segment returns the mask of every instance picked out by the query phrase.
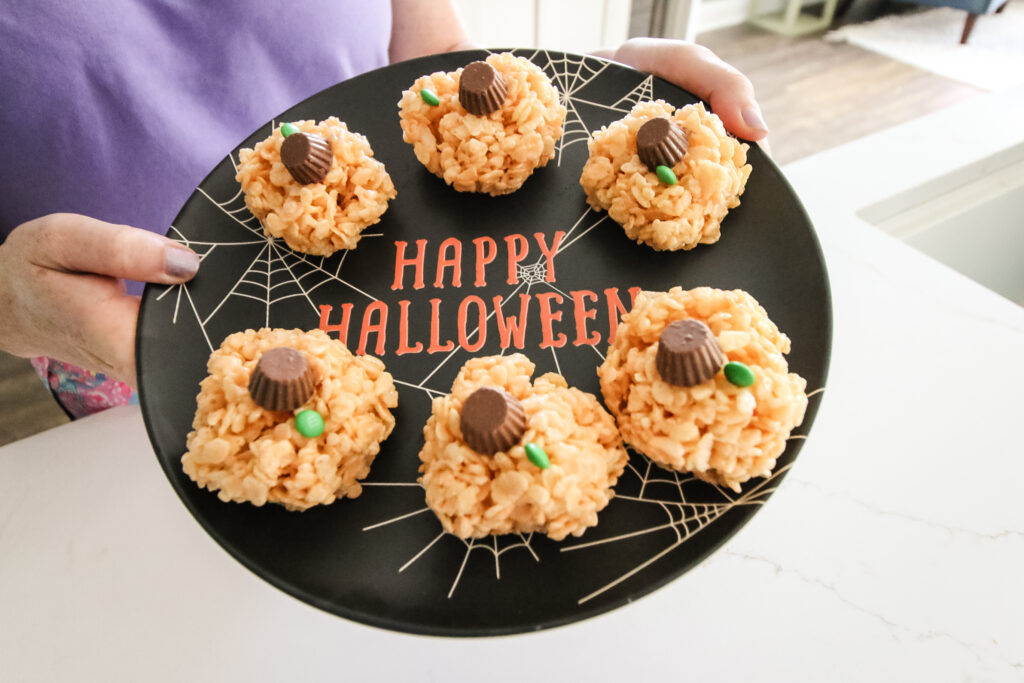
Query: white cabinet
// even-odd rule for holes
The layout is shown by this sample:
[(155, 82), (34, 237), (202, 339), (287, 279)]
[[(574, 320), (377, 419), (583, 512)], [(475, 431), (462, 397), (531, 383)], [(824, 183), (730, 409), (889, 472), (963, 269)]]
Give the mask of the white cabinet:
[(627, 39), (629, 31), (631, 0), (455, 0), (455, 4), (466, 27), (471, 41), (488, 48), (537, 47), (583, 53), (619, 44)]

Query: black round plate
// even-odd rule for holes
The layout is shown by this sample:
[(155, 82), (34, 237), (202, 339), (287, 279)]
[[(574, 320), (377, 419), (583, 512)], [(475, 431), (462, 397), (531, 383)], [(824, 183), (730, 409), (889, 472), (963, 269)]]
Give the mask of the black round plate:
[[(777, 167), (755, 146), (748, 151), (753, 170), (740, 206), (726, 217), (720, 242), (688, 252), (659, 253), (630, 241), (607, 215), (588, 209), (579, 181), (589, 133), (623, 116), (637, 101), (660, 97), (679, 107), (697, 100), (667, 82), (597, 58), (545, 51), (517, 51), (546, 70), (569, 111), (557, 157), (512, 195), (498, 198), (457, 193), (424, 169), (401, 137), (396, 102), (419, 75), (462, 66), (486, 54), (476, 51), (433, 56), (383, 68), (336, 85), (297, 105), (240, 144), (251, 147), (281, 121), (337, 116), (368, 138), (399, 191), (380, 223), (368, 229), (357, 250), (322, 259), (293, 252), (280, 240), (268, 239), (246, 208), (234, 175), (238, 149), (215, 168), (188, 200), (168, 234), (203, 254), (201, 271), (188, 285), (146, 287), (138, 326), (137, 357), (142, 412), (159, 461), (179, 496), (203, 527), (242, 564), (280, 589), (314, 606), (363, 623), (407, 632), (463, 636), (508, 634), (565, 624), (618, 607), (669, 582), (701, 561), (743, 525), (772, 493), (792, 464), (802, 441), (793, 439), (771, 478), (750, 481), (739, 495), (659, 468), (635, 453), (597, 527), (558, 544), (539, 534), (502, 536), (467, 542), (443, 533), (418, 484), (418, 453), (432, 397), (447, 392), (459, 367), (471, 356), (501, 352), (497, 319), (487, 317), (484, 340), (475, 331), (481, 305), (489, 316), (500, 294), (505, 318), (528, 308), (524, 352), (537, 364), (537, 373), (560, 371), (572, 386), (600, 395), (595, 369), (605, 352), (616, 301), (629, 306), (631, 287), (662, 291), (676, 285), (747, 289), (794, 342), (789, 367), (807, 379), (809, 392), (824, 387), (831, 342), (830, 294), (823, 257), (809, 219)], [(184, 476), (180, 463), (208, 356), (230, 332), (266, 326), (308, 329), (339, 325), (349, 311), (348, 345), (379, 353), (399, 385), (396, 429), (380, 451), (361, 497), (296, 514), (274, 505), (225, 504)], [(415, 265), (405, 266), (402, 287), (395, 288), (397, 243), (404, 242), (408, 259), (417, 255), (417, 240), (426, 240), (422, 289), (415, 288)], [(477, 285), (476, 238), (492, 237), (498, 254), (484, 269), (484, 286)], [(461, 248), (461, 284), (450, 266), (438, 275), (439, 247), (451, 258)], [(563, 231), (550, 282), (540, 243), (550, 250), (559, 231)], [(362, 329), (368, 309), (371, 326), (386, 312), (386, 338)], [(820, 401), (814, 397), (799, 433), (807, 434)], [(400, 353), (403, 311), (407, 313), (407, 346), (421, 351)], [(509, 265), (509, 245), (521, 249), (529, 247), (521, 263)], [(458, 321), (460, 306), (466, 314), (465, 328)]]

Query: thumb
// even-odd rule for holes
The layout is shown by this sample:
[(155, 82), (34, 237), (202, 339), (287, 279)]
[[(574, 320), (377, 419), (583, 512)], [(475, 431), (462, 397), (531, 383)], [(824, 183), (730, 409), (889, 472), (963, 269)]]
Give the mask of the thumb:
[(707, 100), (728, 131), (744, 139), (755, 141), (765, 138), (768, 130), (756, 100), (753, 84), (742, 73), (722, 60), (706, 47), (683, 41), (651, 38), (631, 38), (616, 51), (615, 58), (638, 69), (655, 74), (691, 92), (702, 99)]
[(768, 128), (754, 96), (753, 87), (745, 77), (731, 79), (726, 86), (714, 89), (710, 94), (709, 100), (712, 109), (721, 119), (726, 128), (745, 139), (755, 141), (764, 139), (768, 133)]
[(195, 252), (167, 238), (133, 227), (108, 223), (77, 214), (54, 214), (38, 220), (31, 260), (37, 265), (66, 272), (92, 273), (133, 280), (167, 284), (176, 284), (191, 279), (198, 270), (200, 259)]

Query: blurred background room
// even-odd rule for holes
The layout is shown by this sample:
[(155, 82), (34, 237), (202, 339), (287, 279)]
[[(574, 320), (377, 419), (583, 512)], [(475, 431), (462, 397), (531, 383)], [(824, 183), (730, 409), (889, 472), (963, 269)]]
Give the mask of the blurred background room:
[[(536, 48), (585, 53), (637, 36), (685, 38), (709, 47), (752, 79), (769, 128), (771, 152), (805, 202), (825, 201), (921, 251), (1020, 305), (1024, 305), (1024, 217), (1024, 0), (921, 0), (909, 4), (878, 0), (754, 0), (456, 0), (471, 37), (479, 46)], [(0, 354), (0, 446), (68, 420), (25, 359)]]

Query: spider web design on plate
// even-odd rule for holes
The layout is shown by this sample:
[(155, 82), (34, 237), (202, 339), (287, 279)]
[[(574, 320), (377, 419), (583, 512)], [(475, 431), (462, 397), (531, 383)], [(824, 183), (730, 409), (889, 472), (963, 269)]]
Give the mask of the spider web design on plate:
[[(205, 242), (188, 239), (172, 225), (168, 236), (199, 253), (201, 262), (217, 248), (249, 248), (262, 242), (263, 246), (240, 277), (211, 311), (199, 311), (190, 292), (188, 283), (170, 286), (156, 298), (160, 300), (175, 292), (174, 323), (176, 323), (184, 299), (195, 318), (212, 353), (214, 347), (206, 326), (232, 297), (254, 300), (264, 304), (264, 323), (269, 326), (271, 307), (291, 298), (304, 297), (316, 315), (320, 313), (310, 295), (318, 287), (330, 281), (336, 281), (371, 300), (378, 299), (341, 278), (341, 270), (348, 252), (330, 257), (313, 257), (293, 251), (276, 238), (266, 236), (258, 219), (248, 211), (240, 188), (228, 201), (217, 201), (200, 188), (199, 192), (243, 229), (247, 236), (232, 242)], [(563, 135), (557, 144), (557, 164), (561, 164), (562, 152), (573, 144), (590, 139), (591, 131), (580, 115), (577, 105), (583, 104), (627, 114), (635, 104), (653, 98), (653, 77), (648, 75), (611, 105), (579, 98), (579, 91), (603, 73), (610, 63), (594, 57), (562, 54), (552, 55), (547, 49), (521, 53), (542, 68), (557, 86), (560, 99), (567, 109)], [(544, 263), (539, 259), (537, 263), (518, 267), (521, 282), (528, 288), (545, 283), (537, 276)], [(573, 238), (568, 233), (559, 248), (558, 254), (608, 216), (604, 215)], [(423, 387), (424, 381), (413, 385), (435, 396), (437, 392)], [(381, 233), (364, 233), (362, 238), (381, 237)], [(271, 121), (268, 131), (273, 131), (277, 122)], [(233, 167), (237, 170), (237, 161), (229, 155)], [(509, 301), (517, 292), (513, 290), (504, 301)], [(581, 221), (590, 213), (589, 209), (580, 217)]]
[[(241, 189), (230, 199), (219, 203), (201, 188), (196, 190), (236, 223), (242, 233), (237, 241), (221, 242), (197, 241), (188, 238), (172, 224), (167, 236), (199, 253), (201, 263), (218, 249), (254, 249), (256, 245), (261, 245), (245, 269), (224, 295), (208, 310), (200, 311), (190, 292), (190, 283), (169, 286), (157, 297), (158, 301), (173, 293), (175, 297), (172, 323), (177, 324), (183, 302), (193, 314), (211, 352), (215, 349), (206, 327), (233, 298), (253, 300), (264, 306), (263, 325), (269, 327), (273, 307), (293, 299), (304, 299), (318, 317), (319, 311), (311, 296), (317, 289), (330, 282), (340, 283), (359, 296), (375, 302), (377, 298), (342, 278), (341, 273), (348, 251), (329, 257), (316, 257), (294, 251), (281, 240), (266, 235), (259, 221), (246, 207)], [(363, 233), (362, 238), (382, 237), (382, 233)]]
[[(792, 463), (779, 467), (769, 477), (748, 482), (741, 493), (702, 481), (691, 475), (662, 469), (645, 456), (629, 449), (631, 457), (622, 476), (616, 486), (616, 494), (602, 515), (609, 515), (611, 505), (620, 508), (635, 505), (646, 506), (661, 510), (665, 517), (663, 522), (610, 536), (594, 538), (600, 532), (601, 526), (588, 529), (581, 541), (566, 540), (560, 549), (561, 553), (584, 551), (614, 544), (624, 544), (635, 538), (671, 529), (675, 537), (653, 555), (638, 557), (633, 567), (577, 599), (577, 605), (581, 606), (633, 577), (671, 553), (731, 511), (741, 507), (763, 505), (778, 487)], [(447, 594), (449, 599), (453, 596), (472, 553), (476, 551), (491, 552), (495, 561), (495, 580), (501, 580), (500, 558), (505, 553), (522, 547), (537, 563), (541, 560), (531, 545), (533, 534), (511, 534), (480, 539), (461, 539), (442, 530), (413, 554), (397, 571), (401, 574), (444, 538), (464, 544), (465, 552)], [(400, 522), (429, 511), (425, 506), (412, 511), (365, 527), (366, 532)], [(365, 487), (421, 487), (417, 482), (363, 482)], [(808, 393), (809, 398), (823, 394), (824, 387)], [(789, 440), (803, 440), (806, 435), (792, 435)], [(623, 490), (638, 491), (635, 495), (618, 493)]]
[(586, 105), (621, 113), (624, 117), (639, 102), (653, 99), (653, 76), (647, 75), (631, 90), (611, 104), (591, 101), (580, 97), (580, 91), (601, 75), (611, 62), (594, 57), (561, 53), (553, 54), (546, 50), (529, 51), (514, 51), (517, 55), (525, 57), (543, 69), (557, 88), (559, 100), (567, 110), (562, 136), (556, 144), (556, 165), (561, 165), (563, 152), (572, 145), (587, 141), (593, 132), (580, 115), (579, 105)]
[[(158, 301), (172, 295), (176, 298), (171, 321), (177, 325), (183, 308), (187, 307), (200, 329), (211, 352), (216, 348), (206, 328), (215, 317), (231, 306), (232, 300), (251, 300), (263, 305), (263, 324), (270, 326), (273, 306), (283, 303), (293, 304), (292, 299), (305, 299), (315, 316), (319, 316), (319, 310), (311, 295), (327, 282), (338, 282), (358, 295), (375, 301), (379, 298), (343, 279), (343, 267), (349, 252), (344, 251), (331, 257), (313, 257), (293, 251), (283, 241), (265, 235), (260, 221), (247, 209), (240, 189), (229, 199), (220, 202), (198, 187), (199, 192), (235, 224), (240, 232), (238, 240), (214, 242), (189, 239), (173, 225), (167, 236), (199, 253), (201, 262), (219, 249), (245, 249), (257, 251), (241, 274), (209, 310), (199, 310), (190, 292), (190, 283), (169, 286), (156, 297)], [(438, 521), (438, 533), (397, 571), (404, 571), (444, 537), (465, 545), (465, 552), (448, 592), (449, 598), (454, 594), (472, 553), (478, 551), (491, 553), (494, 557), (495, 577), (501, 579), (500, 560), (505, 553), (522, 548), (540, 563), (540, 558), (531, 546), (532, 534), (464, 540), (443, 532)], [(546, 281), (546, 262), (542, 254), (534, 263), (517, 265), (518, 285), (509, 285), (503, 303), (512, 302), (520, 291), (530, 292), (533, 287), (545, 287), (571, 298), (552, 283)], [(606, 220), (607, 214), (597, 215), (588, 207), (566, 231), (555, 255), (555, 259)], [(424, 392), (430, 398), (448, 393), (446, 387), (431, 386), (430, 382), (438, 370), (459, 354), (470, 355), (460, 346), (455, 346), (422, 379), (394, 377), (395, 384)], [(426, 506), (366, 527), (363, 531), (370, 531), (430, 511)], [(387, 488), (420, 487), (417, 482), (362, 482), (362, 486)], [(557, 371), (561, 372), (557, 354), (553, 347), (551, 351)], [(468, 335), (470, 342), (480, 331), (475, 328)], [(486, 325), (495, 314), (493, 309), (484, 320)], [(594, 346), (588, 346), (602, 359), (603, 355)], [(363, 233), (363, 237), (379, 237), (383, 235)], [(229, 157), (233, 165), (237, 167), (234, 157)]]
[[(500, 560), (502, 555), (509, 551), (522, 548), (528, 552), (536, 562), (540, 562), (540, 558), (531, 546), (533, 532), (525, 535), (520, 533), (489, 537), (485, 539), (461, 539), (442, 530), (398, 568), (398, 573), (402, 573), (429, 551), (432, 547), (444, 538), (462, 543), (465, 547), (462, 561), (455, 573), (447, 595), (449, 599), (454, 595), (471, 555), (475, 551), (489, 552), (494, 558), (495, 579), (500, 581), (501, 575)], [(377, 523), (364, 527), (364, 532), (383, 527), (429, 511), (429, 507), (423, 507), (411, 512)], [(363, 487), (411, 487), (422, 488), (418, 483), (363, 482)]]
[[(345, 250), (330, 257), (315, 257), (293, 251), (281, 240), (266, 235), (259, 220), (247, 208), (240, 188), (230, 199), (219, 201), (200, 188), (196, 189), (239, 228), (236, 240), (214, 242), (190, 239), (173, 225), (167, 236), (197, 252), (203, 262), (218, 250), (236, 249), (254, 253), (247, 266), (215, 303), (200, 311), (191, 293), (190, 283), (168, 286), (156, 299), (174, 296), (173, 324), (190, 313), (203, 334), (211, 353), (215, 347), (206, 327), (236, 301), (252, 300), (263, 307), (263, 324), (270, 326), (274, 306), (305, 301), (318, 319), (320, 312), (311, 295), (328, 282), (336, 282), (351, 291), (354, 297), (377, 301), (378, 297), (344, 279)], [(593, 538), (601, 527), (590, 529), (582, 542), (566, 541), (560, 552), (582, 552), (670, 529), (674, 538), (657, 554), (638, 558), (634, 567), (578, 599), (577, 604), (582, 605), (643, 571), (738, 507), (763, 504), (777, 486), (788, 465), (777, 470), (770, 478), (748, 484), (749, 490), (739, 495), (688, 476), (661, 470), (643, 455), (633, 454), (616, 490), (638, 490), (637, 495), (616, 495), (611, 506), (638, 505), (659, 508), (666, 517), (658, 524), (607, 537)], [(610, 62), (595, 58), (536, 51), (516, 51), (540, 66), (554, 80), (567, 113), (563, 135), (556, 148), (559, 166), (563, 150), (589, 138), (592, 132), (579, 114), (580, 104), (626, 114), (636, 103), (653, 98), (653, 78), (647, 75), (611, 105), (580, 98), (578, 92), (604, 72)], [(534, 534), (517, 534), (465, 540), (444, 532), (437, 521), (437, 533), (410, 551), (409, 559), (396, 570), (402, 574), (439, 543), (459, 543), (464, 549), (461, 562), (453, 567), (447, 597), (452, 598), (474, 552), (490, 553), (494, 560), (495, 581), (501, 579), (501, 558), (520, 549), (539, 563), (541, 559), (532, 545)], [(508, 285), (501, 310), (521, 292), (530, 293), (533, 288), (545, 288), (572, 299), (554, 283), (546, 281), (546, 263), (543, 255), (533, 263), (517, 265), (518, 285)], [(394, 378), (395, 384), (425, 393), (429, 398), (448, 394), (448, 388), (430, 384), (439, 369), (460, 354), (472, 356), (458, 345), (421, 378)], [(554, 258), (561, 255), (607, 219), (607, 213), (597, 214), (588, 207), (565, 232)], [(431, 512), (420, 500), (420, 507), (362, 528), (366, 533)], [(394, 491), (422, 488), (417, 481), (375, 482), (366, 480), (361, 484), (371, 490)], [(550, 348), (556, 371), (562, 373), (557, 351)], [(605, 356), (593, 345), (585, 345), (602, 361)], [(470, 342), (480, 333), (477, 327), (467, 335)], [(363, 233), (363, 238), (383, 237), (381, 233)], [(496, 313), (492, 309), (483, 323), (487, 324)], [(688, 499), (695, 490), (700, 503)], [(267, 134), (277, 125), (272, 120)], [(237, 170), (235, 157), (228, 158)]]
[[(719, 486), (700, 481), (692, 475), (662, 469), (645, 456), (634, 453), (616, 490), (639, 486), (638, 495), (616, 494), (612, 502), (618, 501), (619, 507), (630, 505), (654, 506), (666, 515), (664, 523), (593, 540), (594, 533), (600, 533), (600, 525), (585, 535), (586, 540), (565, 545), (560, 549), (561, 553), (580, 551), (625, 542), (638, 537), (665, 530), (674, 532), (675, 540), (669, 542), (663, 549), (648, 557), (640, 558), (634, 567), (578, 599), (577, 604), (582, 605), (629, 579), (682, 545), (730, 511), (743, 506), (762, 505), (776, 489), (782, 476), (793, 464), (789, 464), (775, 470), (768, 478), (747, 484), (748, 489), (739, 494)], [(700, 498), (706, 499), (711, 491), (719, 500), (712, 502), (695, 502), (688, 499), (687, 489), (698, 489)]]

